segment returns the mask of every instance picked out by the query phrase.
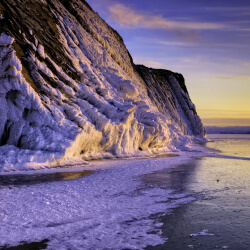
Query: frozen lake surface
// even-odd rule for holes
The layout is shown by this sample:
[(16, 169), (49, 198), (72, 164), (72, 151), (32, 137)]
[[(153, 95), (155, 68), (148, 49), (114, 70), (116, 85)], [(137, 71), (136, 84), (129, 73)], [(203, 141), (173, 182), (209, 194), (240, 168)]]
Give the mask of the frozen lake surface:
[[(177, 157), (147, 159), (94, 162), (88, 168), (92, 167), (95, 172), (85, 172), (85, 177), (76, 172), (70, 174), (72, 178), (66, 178), (67, 174), (62, 174), (64, 178), (41, 175), (40, 177), (0, 176), (0, 246), (5, 247), (23, 245), (25, 241), (26, 247), (32, 242), (43, 248), (52, 249), (190, 249), (249, 249), (250, 227), (250, 203), (249, 199), (250, 181), (250, 163), (249, 159), (250, 138), (231, 138), (226, 135), (222, 135), (228, 137), (213, 139), (202, 146), (208, 147), (210, 153), (204, 151), (198, 144), (193, 151), (179, 153)], [(223, 155), (236, 157), (233, 159), (223, 158)], [(36, 179), (23, 185), (26, 179)], [(80, 172), (84, 174), (84, 168)]]
[[(203, 250), (212, 249), (250, 249), (250, 202), (249, 198), (250, 192), (250, 161), (248, 160), (216, 158), (205, 157), (203, 158), (198, 158), (189, 165), (182, 165), (175, 168), (174, 172), (170, 173), (171, 179), (175, 180), (172, 187), (179, 193), (192, 193), (196, 199), (192, 202), (177, 208), (173, 212), (162, 217), (161, 221), (164, 225), (162, 226), (163, 236), (168, 238), (164, 245), (152, 246), (145, 249), (199, 249)], [(221, 151), (219, 155), (231, 155), (241, 157), (250, 157), (250, 135), (240, 139), (235, 135), (211, 135), (210, 138), (218, 138), (205, 144), (205, 146)], [(158, 182), (164, 182), (164, 173), (168, 174), (169, 170), (164, 170), (150, 175), (146, 178), (149, 183)]]

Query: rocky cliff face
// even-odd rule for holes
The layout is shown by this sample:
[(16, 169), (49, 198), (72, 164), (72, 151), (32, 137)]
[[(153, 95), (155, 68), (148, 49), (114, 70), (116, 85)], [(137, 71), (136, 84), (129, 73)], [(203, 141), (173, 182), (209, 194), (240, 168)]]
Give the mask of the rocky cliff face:
[(9, 0), (0, 2), (0, 156), (0, 165), (4, 171), (13, 168), (21, 168), (57, 164), (68, 159), (87, 159), (97, 157), (127, 156), (135, 154), (139, 151), (150, 152), (159, 148), (172, 148), (187, 139), (186, 135), (203, 136), (203, 128), (201, 122), (189, 97), (182, 76), (168, 71), (147, 69), (143, 66), (135, 66), (130, 55), (119, 34), (106, 24), (91, 8), (84, 0)]
[(184, 78), (181, 74), (172, 72), (168, 70), (148, 68), (142, 65), (138, 65), (137, 69), (147, 86), (148, 93), (149, 97), (157, 107), (160, 112), (167, 116), (171, 120), (178, 124), (182, 131), (186, 135), (190, 135), (201, 136), (205, 135), (205, 131), (200, 118), (197, 114), (195, 107), (190, 98), (186, 87)]

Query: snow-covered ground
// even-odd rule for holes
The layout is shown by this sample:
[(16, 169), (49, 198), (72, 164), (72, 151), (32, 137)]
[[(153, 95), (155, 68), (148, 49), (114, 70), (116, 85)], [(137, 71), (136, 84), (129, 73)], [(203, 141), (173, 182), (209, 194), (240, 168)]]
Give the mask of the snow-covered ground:
[(187, 203), (193, 200), (190, 194), (177, 194), (173, 191), (158, 185), (149, 185), (142, 180), (144, 175), (168, 168), (173, 168), (178, 165), (193, 161), (190, 157), (194, 153), (182, 153), (175, 157), (134, 160), (96, 161), (86, 167), (97, 171), (93, 174), (73, 180), (38, 184), (27, 186), (2, 186), (0, 190), (0, 246), (7, 245), (18, 245), (21, 241), (34, 242), (48, 239), (48, 249), (120, 249), (124, 248), (135, 249), (141, 249), (146, 246), (163, 243), (166, 239), (161, 236), (161, 223), (156, 219), (155, 214), (165, 214), (181, 204)]

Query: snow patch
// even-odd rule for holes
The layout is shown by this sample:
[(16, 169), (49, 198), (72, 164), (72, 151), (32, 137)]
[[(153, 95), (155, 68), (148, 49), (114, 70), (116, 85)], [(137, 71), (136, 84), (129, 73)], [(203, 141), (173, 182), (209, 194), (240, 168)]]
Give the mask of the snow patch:
[(190, 237), (197, 236), (214, 236), (214, 234), (210, 233), (209, 234), (207, 229), (203, 229), (202, 231), (197, 233), (191, 234), (190, 233)]
[(44, 49), (44, 48), (40, 43), (38, 46), (37, 52), (38, 50), (39, 55), (43, 58), (45, 58)]
[(5, 34), (6, 33), (2, 33), (0, 36), (0, 45), (5, 45), (3, 46), (10, 45), (14, 42), (14, 38)]

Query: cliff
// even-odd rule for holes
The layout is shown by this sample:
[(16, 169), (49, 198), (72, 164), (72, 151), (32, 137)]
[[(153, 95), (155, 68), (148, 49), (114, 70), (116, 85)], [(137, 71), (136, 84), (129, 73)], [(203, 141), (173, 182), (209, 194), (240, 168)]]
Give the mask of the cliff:
[(157, 107), (159, 111), (168, 117), (172, 121), (178, 124), (184, 134), (187, 135), (201, 136), (205, 135), (205, 130), (203, 126), (200, 118), (197, 114), (195, 106), (192, 102), (188, 93), (183, 75), (168, 70), (148, 68), (142, 65), (138, 65), (137, 69), (146, 84), (149, 97)]
[(135, 155), (140, 151), (152, 153), (162, 148), (174, 149), (187, 140), (187, 135), (202, 137), (204, 133), (201, 122), (190, 99), (182, 76), (169, 71), (148, 69), (143, 66), (135, 66), (130, 55), (119, 34), (108, 25), (99, 16), (84, 0), (10, 0), (0, 2), (0, 157), (0, 165), (3, 171), (7, 171), (11, 169), (54, 165), (76, 163), (77, 159), (88, 159), (106, 157)]

